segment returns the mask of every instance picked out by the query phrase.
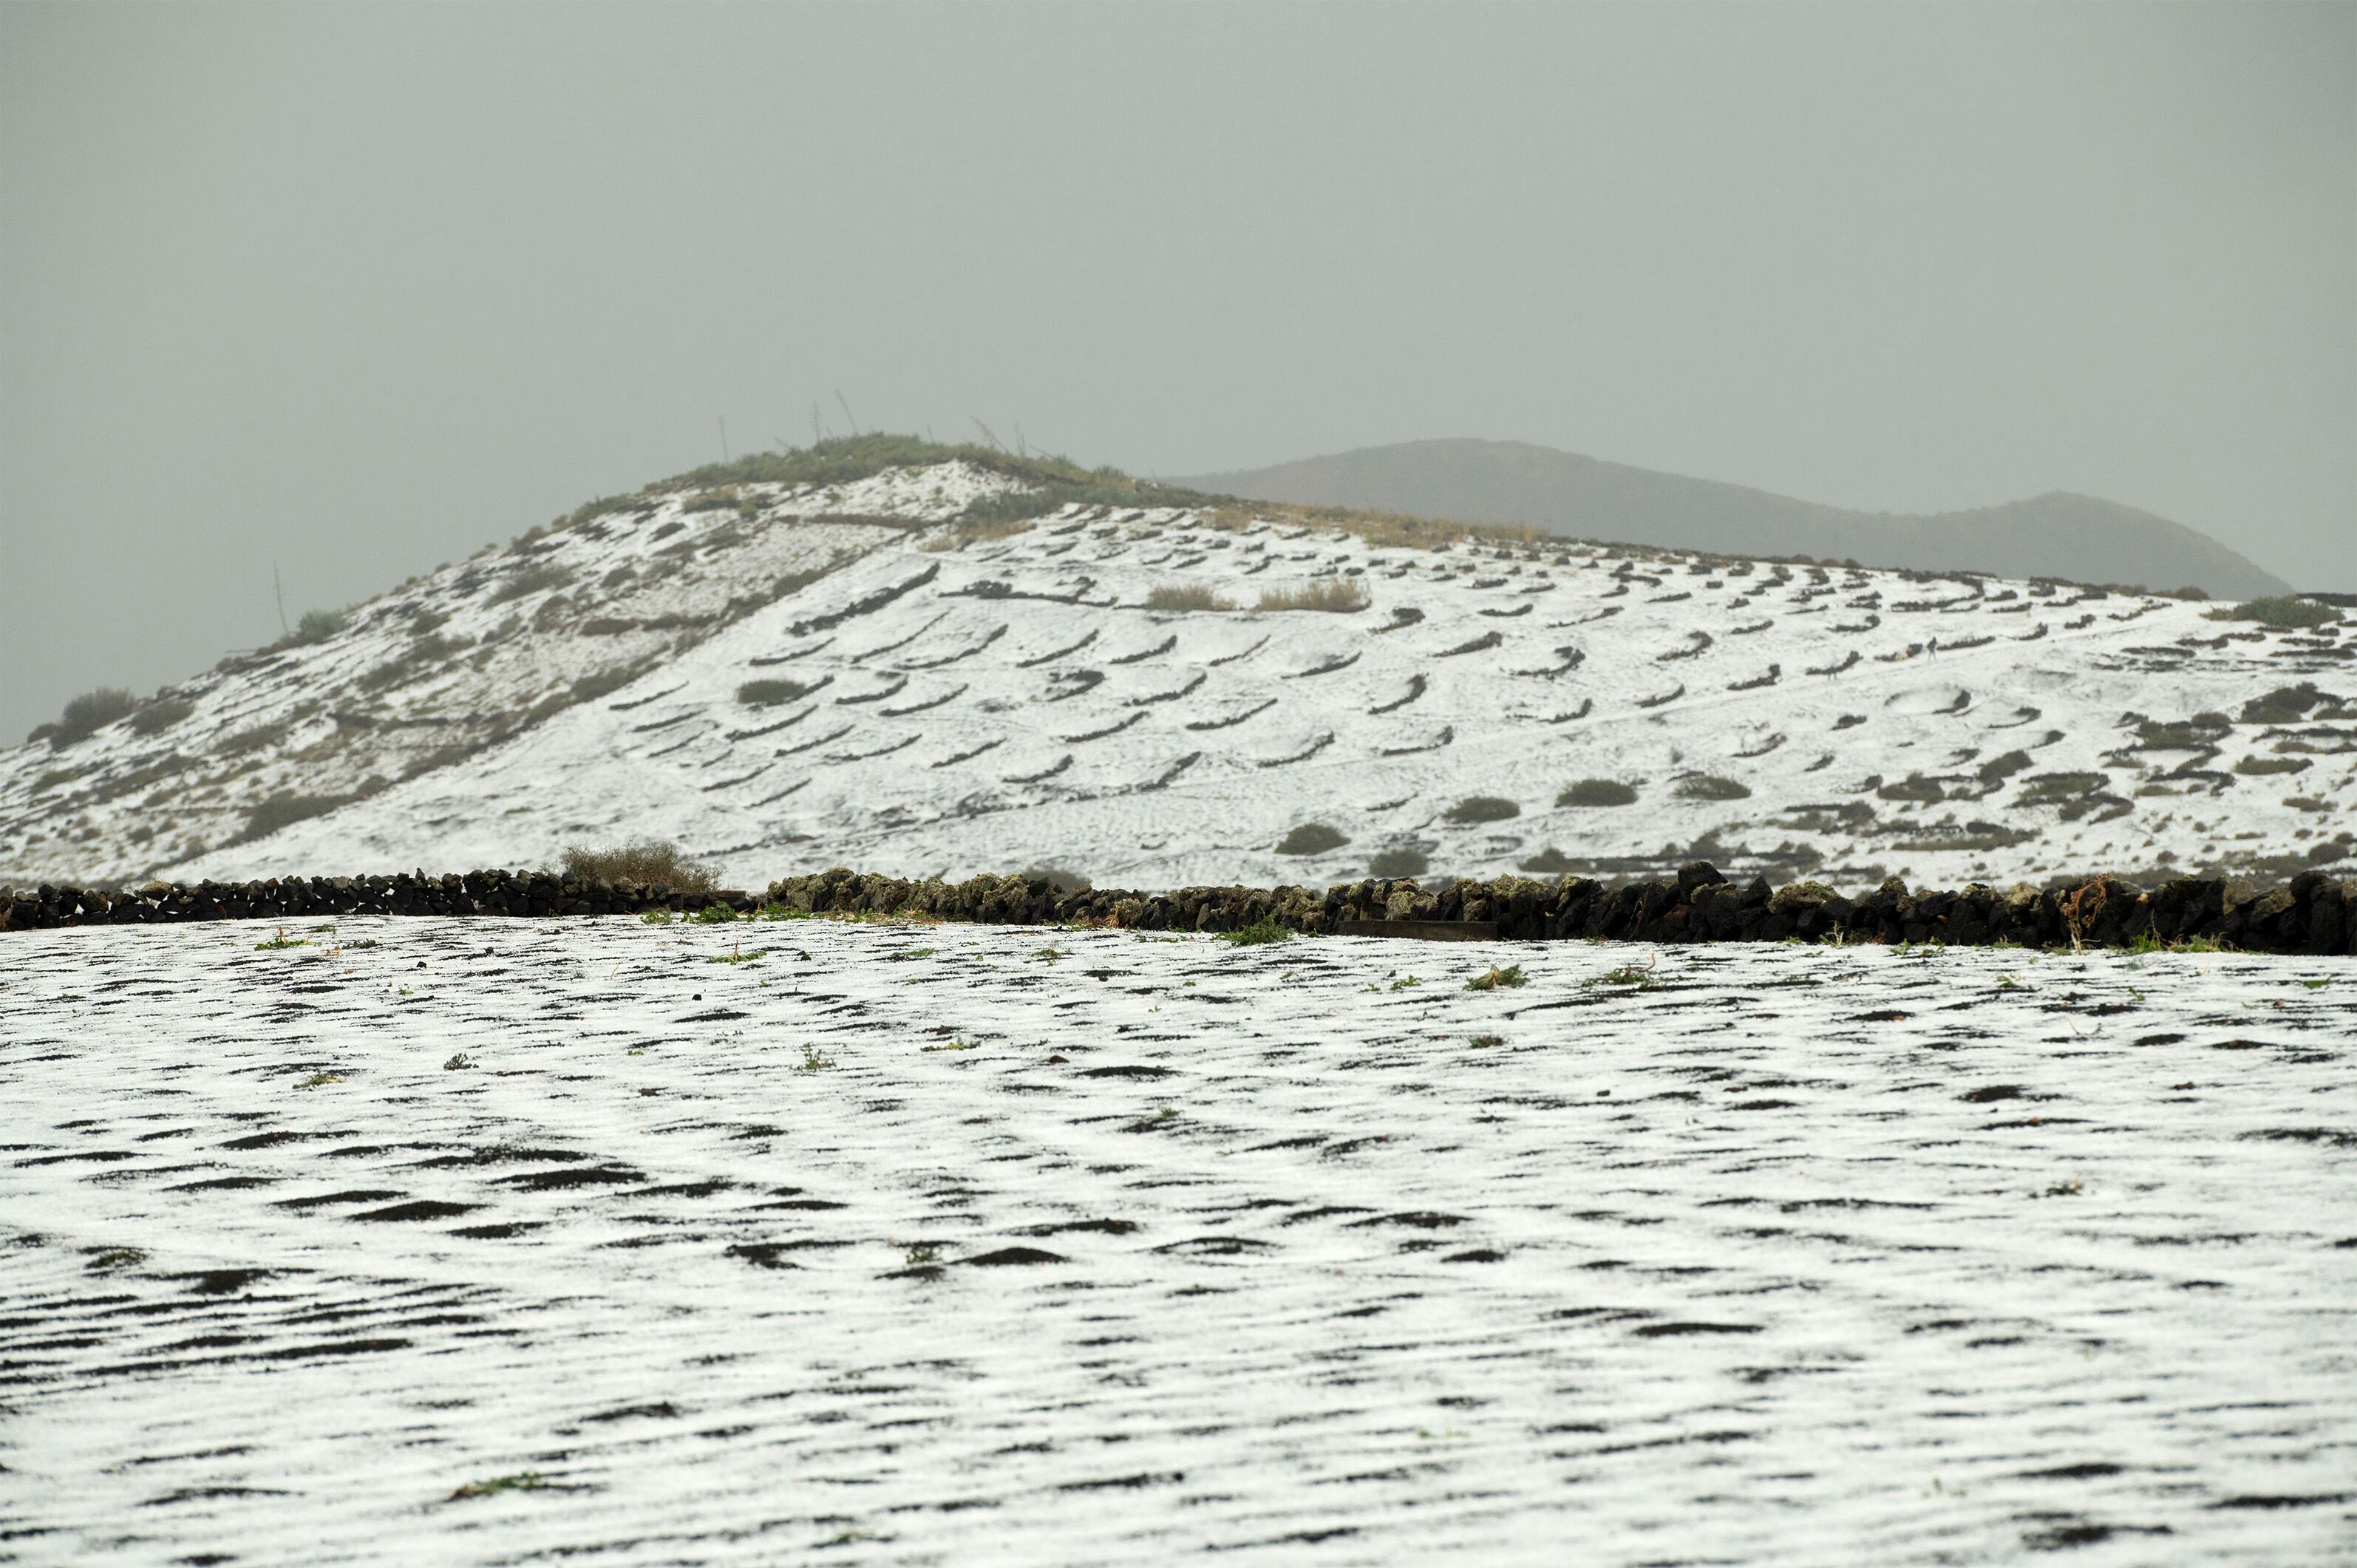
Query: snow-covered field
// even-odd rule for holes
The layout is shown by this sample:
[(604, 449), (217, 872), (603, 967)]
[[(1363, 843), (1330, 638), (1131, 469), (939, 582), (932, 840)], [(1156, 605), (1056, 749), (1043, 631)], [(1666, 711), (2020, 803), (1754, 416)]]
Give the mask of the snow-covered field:
[[(952, 465), (885, 473), (851, 488), (668, 495), (449, 570), (364, 608), (345, 633), (188, 682), (189, 715), (143, 736), (131, 718), (56, 754), (38, 745), (0, 755), (0, 880), (245, 876), (548, 864), (570, 843), (670, 837), (741, 887), (835, 865), (913, 876), (1060, 865), (1108, 886), (1349, 881), (1384, 850), (1422, 854), (1435, 874), (1652, 874), (1699, 857), (1740, 878), (1815, 876), (1854, 890), (1897, 873), (1917, 885), (2229, 870), (2273, 878), (2357, 854), (2357, 643), (2342, 626), (2288, 633), (2205, 617), (2213, 607), (2055, 585), (1719, 560), (1593, 545), (1394, 547), (1380, 528), (1317, 528), (1281, 515), (1070, 508), (1009, 537), (959, 540), (945, 520), (999, 477)], [(1363, 611), (1256, 610), (1264, 592), (1361, 587)], [(1566, 788), (1590, 778), (1629, 786), (1633, 804), (1563, 804)], [(1289, 830), (1317, 822), (1346, 841), (1308, 856), (1275, 853)], [(1152, 609), (1156, 589), (1194, 589), (1233, 608)], [(1450, 812), (1470, 795), (1512, 802), (1513, 816)]]
[[(6, 1300), (0, 1552), (27, 1563), (1143, 1563), (1222, 1548), (1275, 1562), (1971, 1563), (2068, 1550), (2071, 1562), (2303, 1563), (2357, 1561), (2357, 961), (1769, 946), (1665, 950), (1306, 940), (1260, 947), (1106, 931), (792, 922), (707, 927), (405, 919), (275, 932), (246, 923), (10, 934), (0, 980), (0, 1296)], [(1528, 983), (1467, 990), (1491, 965), (1520, 965)]]

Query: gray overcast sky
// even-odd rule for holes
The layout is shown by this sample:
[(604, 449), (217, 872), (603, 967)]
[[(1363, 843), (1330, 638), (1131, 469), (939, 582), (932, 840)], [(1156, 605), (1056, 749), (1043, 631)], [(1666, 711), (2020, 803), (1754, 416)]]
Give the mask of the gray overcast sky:
[(719, 415), (737, 450), (810, 435), (810, 401), (843, 392), (862, 424), (967, 437), (970, 415), (1080, 460), (1161, 474), (1225, 469), (1415, 436), (1511, 437), (1863, 509), (1947, 510), (2069, 488), (2130, 502), (2206, 531), (2301, 586), (2357, 590), (2357, 6), (132, 6), (7, 5), (0, 8), (0, 729), (10, 740), (92, 684), (152, 688), (277, 634), (270, 569), (282, 568), (289, 612), (358, 599), (573, 506), (717, 456)]

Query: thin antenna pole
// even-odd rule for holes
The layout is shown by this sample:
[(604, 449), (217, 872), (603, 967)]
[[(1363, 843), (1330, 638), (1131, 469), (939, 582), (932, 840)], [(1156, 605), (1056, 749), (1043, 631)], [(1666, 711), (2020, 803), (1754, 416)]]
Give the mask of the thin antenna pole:
[(720, 443), (722, 449), (724, 465), (729, 461), (729, 454), (726, 428), (725, 415), (719, 415), (718, 421)]
[(813, 447), (822, 441), (822, 425), (819, 402), (814, 398), (811, 404), (811, 416)]
[(291, 635), (291, 628), (287, 622), (284, 605), (283, 589), (278, 564), (274, 561), (273, 574), (274, 579), (274, 594), (281, 623), (283, 635)]
[(839, 403), (842, 407), (853, 435), (856, 436), (861, 433), (844, 396), (838, 388), (835, 392)]
[(1028, 448), (1019, 422), (1016, 421), (1014, 426), (1017, 438), (1017, 447), (1018, 455), (1028, 458)]

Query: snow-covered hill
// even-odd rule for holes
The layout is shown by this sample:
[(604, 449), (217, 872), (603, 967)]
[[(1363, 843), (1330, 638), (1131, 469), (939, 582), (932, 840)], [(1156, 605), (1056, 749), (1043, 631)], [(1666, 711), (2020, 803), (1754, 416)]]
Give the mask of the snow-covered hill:
[[(1017, 480), (957, 461), (889, 469), (849, 486), (679, 487), (440, 573), (363, 607), (329, 640), (235, 661), (174, 692), (192, 711), (145, 736), (136, 715), (59, 752), (37, 745), (0, 756), (0, 880), (219, 875), (544, 863), (572, 843), (673, 838), (742, 886), (825, 865), (951, 875), (1049, 863), (1110, 885), (1344, 880), (1385, 851), (1423, 855), (1434, 872), (1636, 874), (1696, 857), (1775, 880), (2002, 882), (2096, 870), (2292, 869), (2341, 855), (2357, 776), (2357, 642), (2343, 627), (2287, 633), (2205, 618), (2210, 607), (2051, 585), (1778, 564), (1509, 538), (1276, 508), (1067, 508), (985, 530), (946, 521)], [(1362, 592), (1363, 610), (1258, 609), (1265, 594)], [(1279, 854), (1278, 843), (1308, 823), (1340, 841), (1312, 854)], [(1580, 780), (1624, 785), (1629, 804), (1582, 804)], [(1235, 608), (1157, 608), (1174, 591)]]

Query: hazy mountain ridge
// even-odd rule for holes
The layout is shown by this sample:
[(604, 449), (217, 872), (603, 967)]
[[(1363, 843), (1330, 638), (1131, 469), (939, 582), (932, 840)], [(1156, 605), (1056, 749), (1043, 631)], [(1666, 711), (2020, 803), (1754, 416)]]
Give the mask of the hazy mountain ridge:
[(2011, 578), (2051, 577), (2075, 582), (2137, 585), (2162, 591), (2196, 585), (2215, 597), (2240, 598), (2287, 592), (2287, 585), (2205, 534), (2158, 516), (2101, 499), (2059, 491), (1999, 506), (1931, 515), (1873, 514), (1804, 501), (1750, 488), (1638, 468), (1525, 443), (1451, 438), (1372, 447), (1265, 467), (1173, 480), (1194, 489), (1260, 499), (1538, 526), (1568, 537), (1750, 556), (1796, 555), (1915, 570), (1979, 571)]

